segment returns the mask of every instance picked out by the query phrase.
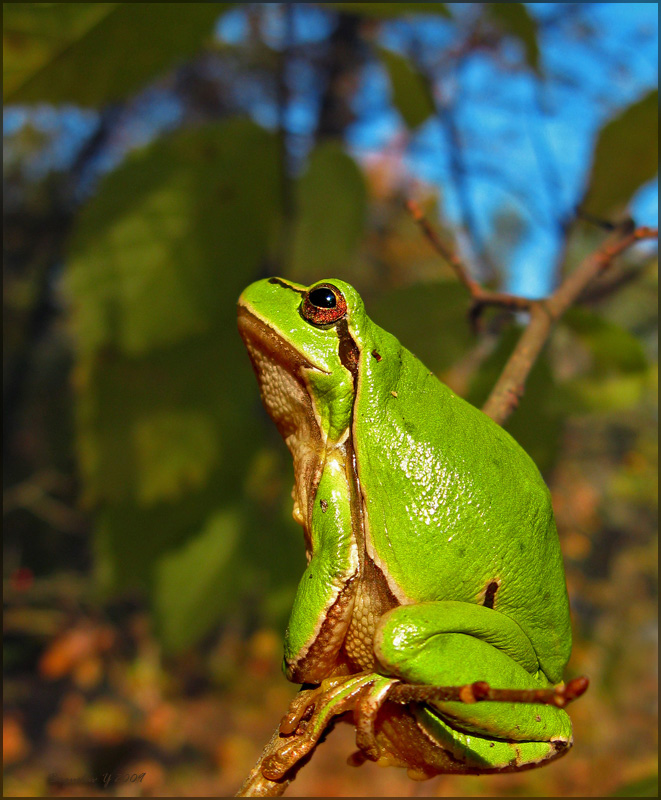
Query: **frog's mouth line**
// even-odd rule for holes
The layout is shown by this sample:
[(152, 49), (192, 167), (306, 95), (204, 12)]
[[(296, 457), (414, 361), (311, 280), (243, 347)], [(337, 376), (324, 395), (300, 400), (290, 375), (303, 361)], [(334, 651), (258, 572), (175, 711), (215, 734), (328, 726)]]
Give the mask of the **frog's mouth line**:
[(254, 347), (258, 347), (293, 376), (307, 390), (303, 377), (302, 369), (307, 369), (326, 372), (304, 357), (280, 335), (273, 330), (266, 322), (245, 306), (238, 305), (238, 325), (239, 333), (250, 350)]
[(238, 306), (238, 327), (247, 349), (259, 384), (262, 401), (293, 456), (296, 492), (294, 500), (301, 517), (295, 516), (303, 525), (306, 536), (306, 547), (311, 547), (308, 522), (312, 515), (312, 505), (319, 479), (323, 448), (321, 423), (316, 414), (305, 376), (305, 370), (318, 369), (291, 346), (266, 323), (244, 306)]

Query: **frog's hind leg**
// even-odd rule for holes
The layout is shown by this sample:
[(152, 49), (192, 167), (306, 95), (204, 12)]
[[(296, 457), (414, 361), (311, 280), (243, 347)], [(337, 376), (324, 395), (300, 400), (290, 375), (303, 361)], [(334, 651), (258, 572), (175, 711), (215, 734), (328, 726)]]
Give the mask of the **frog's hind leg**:
[[(424, 734), (448, 752), (453, 760), (468, 767), (467, 772), (508, 772), (533, 767), (556, 758), (568, 751), (572, 743), (571, 737), (567, 740), (563, 738), (550, 741), (508, 741), (466, 733), (450, 725), (439, 713), (425, 705), (415, 704), (412, 708), (413, 715)], [(453, 771), (447, 768), (443, 771)]]
[[(395, 608), (381, 618), (375, 636), (375, 653), (384, 673), (408, 683), (432, 686), (459, 686), (483, 680), (493, 688), (514, 689), (535, 689), (549, 687), (549, 682), (539, 668), (538, 660), (530, 642), (516, 622), (493, 609), (455, 601), (437, 601)], [(533, 704), (488, 701), (470, 703), (431, 700), (427, 703), (412, 705), (418, 723), (428, 735), (443, 744), (454, 757), (482, 771), (486, 768), (503, 769), (518, 769), (527, 764), (531, 766), (557, 756), (571, 745), (571, 723), (567, 713), (558, 707)]]

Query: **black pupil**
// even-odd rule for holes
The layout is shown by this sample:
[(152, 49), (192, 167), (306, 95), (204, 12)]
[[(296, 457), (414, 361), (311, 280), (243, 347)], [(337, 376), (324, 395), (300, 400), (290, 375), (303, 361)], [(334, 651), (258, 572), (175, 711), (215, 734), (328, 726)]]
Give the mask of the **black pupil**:
[(328, 288), (321, 287), (310, 291), (309, 298), (310, 302), (315, 306), (321, 308), (334, 308), (336, 305), (336, 299), (334, 293)]

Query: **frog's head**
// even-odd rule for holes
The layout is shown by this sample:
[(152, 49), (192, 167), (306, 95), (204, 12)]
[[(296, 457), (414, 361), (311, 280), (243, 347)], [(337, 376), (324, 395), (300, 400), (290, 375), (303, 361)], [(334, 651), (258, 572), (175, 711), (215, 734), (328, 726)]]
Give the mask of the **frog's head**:
[(239, 330), (249, 352), (259, 382), (263, 402), (289, 446), (303, 438), (303, 431), (318, 441), (340, 441), (350, 426), (359, 357), (354, 331), (361, 329), (366, 318), (363, 303), (357, 292), (347, 283), (334, 279), (321, 281), (307, 287), (277, 278), (270, 278), (251, 284), (239, 297), (238, 312)]

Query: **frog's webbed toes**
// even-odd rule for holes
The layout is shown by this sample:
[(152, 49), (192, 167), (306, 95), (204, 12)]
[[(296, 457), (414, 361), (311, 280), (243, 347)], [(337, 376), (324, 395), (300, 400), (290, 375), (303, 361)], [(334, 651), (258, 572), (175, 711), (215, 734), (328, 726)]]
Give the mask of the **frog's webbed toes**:
[(314, 689), (302, 689), (291, 702), (287, 713), (281, 721), (279, 728), (281, 734), (286, 736), (299, 732), (302, 723), (309, 720), (324, 694), (346, 681), (346, 677), (336, 677), (327, 679)]
[(354, 722), (356, 730), (356, 744), (360, 751), (367, 758), (374, 761), (378, 760), (380, 756), (380, 749), (376, 739), (375, 730), (375, 725), (377, 714), (387, 699), (394, 685), (399, 684), (398, 680), (376, 675), (374, 680), (368, 689), (357, 702), (354, 708)]
[(301, 759), (311, 752), (322, 736), (333, 717), (352, 710), (367, 687), (371, 686), (376, 679), (386, 680), (369, 672), (356, 675), (330, 678), (314, 689), (302, 691), (292, 702), (289, 710), (281, 722), (280, 729), (281, 734), (290, 738), (276, 752), (266, 758), (262, 765), (262, 774), (270, 780), (278, 780)]

